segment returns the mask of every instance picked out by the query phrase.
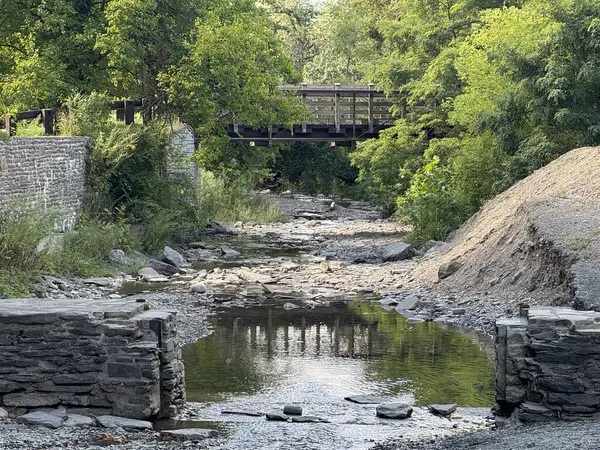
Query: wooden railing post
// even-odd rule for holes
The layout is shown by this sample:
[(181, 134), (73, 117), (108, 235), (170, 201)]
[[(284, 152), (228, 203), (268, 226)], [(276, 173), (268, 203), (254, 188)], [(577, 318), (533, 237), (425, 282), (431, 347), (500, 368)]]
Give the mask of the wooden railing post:
[(44, 129), (44, 133), (47, 135), (55, 135), (54, 122), (55, 115), (53, 109), (41, 109), (41, 118)]
[(374, 89), (374, 85), (372, 82), (369, 86), (368, 112), (369, 116), (368, 118), (369, 128), (369, 132), (372, 133), (374, 132), (374, 95), (373, 91)]
[[(301, 97), (302, 95), (302, 104), (305, 105), (306, 105), (307, 98), (307, 94), (304, 92), (302, 92)], [(303, 121), (302, 124), (302, 133), (307, 133), (307, 121)], [(306, 85), (306, 83), (302, 83), (301, 86), (301, 91), (302, 91), (305, 89)]]
[(9, 137), (11, 134), (11, 117), (10, 115), (6, 115), (4, 118), (4, 130)]
[(134, 101), (129, 100), (125, 100), (124, 103), (124, 117), (125, 123), (126, 125), (130, 125), (134, 123), (135, 119), (135, 108)]
[[(338, 91), (335, 94), (335, 125), (336, 133), (340, 133), (341, 131), (341, 122), (340, 105), (340, 101), (341, 95)], [(341, 86), (340, 83), (335, 83), (335, 91), (339, 90), (340, 86)]]

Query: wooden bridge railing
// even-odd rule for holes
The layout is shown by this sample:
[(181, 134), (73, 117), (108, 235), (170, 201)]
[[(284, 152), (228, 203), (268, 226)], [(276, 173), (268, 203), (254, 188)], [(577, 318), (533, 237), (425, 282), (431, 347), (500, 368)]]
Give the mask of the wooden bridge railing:
[[(0, 122), (0, 131), (11, 135), (13, 126), (17, 121), (38, 119), (39, 117), (44, 130), (45, 135), (54, 135), (57, 133), (56, 122), (56, 109), (41, 109), (28, 111), (19, 112), (12, 116), (8, 115), (3, 118)], [(116, 116), (117, 120), (124, 121), (127, 125), (135, 123), (135, 112), (141, 112), (144, 124), (153, 119), (153, 107), (149, 101), (143, 99), (141, 100), (125, 100), (112, 102), (108, 104), (109, 109), (116, 112)]]

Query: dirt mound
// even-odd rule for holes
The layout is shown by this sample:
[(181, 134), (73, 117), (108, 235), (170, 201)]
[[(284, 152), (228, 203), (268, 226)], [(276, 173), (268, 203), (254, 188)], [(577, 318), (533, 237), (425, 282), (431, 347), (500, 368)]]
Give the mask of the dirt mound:
[[(490, 300), (489, 306), (499, 304), (492, 299), (502, 299), (501, 309), (513, 309), (518, 303), (570, 305), (582, 308), (600, 308), (600, 148), (581, 148), (568, 153), (541, 169), (492, 200), (459, 229), (453, 241), (441, 248), (428, 253), (415, 272), (414, 281), (419, 284), (435, 284), (437, 290), (449, 291), (465, 295), (480, 295)], [(449, 261), (458, 261), (461, 269), (447, 278), (438, 281), (438, 268)]]

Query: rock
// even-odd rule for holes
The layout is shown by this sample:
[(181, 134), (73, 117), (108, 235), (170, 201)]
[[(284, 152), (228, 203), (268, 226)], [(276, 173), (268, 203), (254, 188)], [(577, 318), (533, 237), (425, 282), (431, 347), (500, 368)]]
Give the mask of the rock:
[(395, 306), (399, 304), (398, 300), (394, 298), (385, 298), (380, 301), (381, 305), (386, 306)]
[(101, 287), (111, 287), (115, 281), (111, 278), (103, 277), (93, 277), (91, 278), (87, 278), (82, 280), (83, 284), (93, 285)]
[(294, 304), (290, 302), (286, 302), (283, 306), (283, 308), (287, 310), (291, 310), (294, 309), (299, 308), (299, 306)]
[(191, 441), (201, 441), (210, 438), (214, 438), (218, 436), (218, 433), (214, 430), (210, 429), (192, 428), (187, 429), (167, 430), (160, 431), (160, 438), (169, 438), (174, 440)]
[(206, 249), (206, 244), (203, 242), (192, 242), (188, 244), (190, 248), (195, 249)]
[(285, 261), (280, 266), (283, 271), (287, 272), (291, 271), (295, 271), (300, 268), (300, 265), (290, 261)]
[(248, 269), (240, 269), (238, 273), (243, 278), (248, 281), (252, 283), (269, 284), (275, 282), (275, 281), (271, 276), (254, 272)]
[(5, 409), (1, 408), (0, 409), (0, 420), (8, 418), (8, 413)]
[(242, 254), (241, 253), (225, 245), (222, 245), (220, 249), (222, 254), (227, 258), (234, 258), (238, 257)]
[(10, 381), (0, 380), (0, 394), (5, 394), (13, 392), (18, 390), (22, 388), (21, 387), (20, 385), (14, 382)]
[(415, 308), (419, 300), (419, 297), (415, 294), (409, 294), (402, 300), (398, 306), (399, 309), (406, 310), (410, 310)]
[(61, 233), (62, 234), (55, 234), (44, 237), (38, 244), (36, 248), (37, 253), (46, 253), (53, 252), (61, 250), (64, 246), (65, 235)]
[(159, 261), (155, 259), (149, 259), (148, 266), (156, 271), (162, 275), (171, 276), (176, 274), (182, 272), (179, 268), (171, 264), (166, 263), (162, 261)]
[(283, 411), (284, 414), (288, 415), (292, 415), (301, 416), (302, 414), (302, 409), (300, 406), (294, 405), (285, 405)]
[(69, 414), (64, 424), (65, 427), (90, 427), (96, 425), (96, 421), (92, 418), (87, 416), (76, 414)]
[(461, 268), (461, 264), (456, 261), (452, 260), (442, 264), (438, 269), (438, 279), (441, 280), (449, 277), (455, 273)]
[(58, 429), (64, 424), (64, 420), (60, 417), (56, 415), (49, 413), (40, 411), (36, 411), (24, 415), (18, 418), (17, 421), (23, 423), (30, 425), (39, 425), (54, 429)]
[(425, 320), (421, 318), (417, 317), (410, 317), (406, 319), (406, 320), (408, 324), (416, 324), (425, 322)]
[(3, 402), (4, 406), (17, 407), (40, 407), (55, 406), (62, 402), (57, 394), (33, 393), (11, 393), (13, 394), (8, 394), (3, 397)]
[(457, 408), (457, 404), (434, 404), (428, 406), (428, 409), (432, 414), (444, 416), (448, 416), (455, 412)]
[(406, 419), (411, 417), (413, 410), (411, 406), (401, 403), (389, 403), (383, 404), (377, 406), (376, 410), (376, 414), (378, 417), (394, 419)]
[(146, 267), (139, 270), (138, 274), (144, 281), (149, 282), (164, 282), (169, 280), (162, 275), (157, 272), (157, 271), (150, 267)]
[(97, 420), (100, 425), (105, 428), (122, 428), (126, 430), (135, 430), (152, 429), (153, 427), (151, 422), (110, 415), (97, 416)]
[(330, 423), (328, 420), (320, 418), (321, 417), (311, 416), (295, 416), (291, 418), (291, 422), (294, 423)]
[(264, 415), (263, 413), (251, 411), (241, 410), (224, 410), (220, 412), (222, 413), (220, 414), (237, 415), (242, 415), (246, 416), (259, 417)]
[(201, 283), (196, 283), (198, 284), (194, 284), (190, 287), (190, 291), (196, 293), (205, 293), (207, 292), (207, 288), (205, 284)]
[(133, 261), (131, 258), (127, 257), (124, 251), (120, 249), (112, 249), (108, 254), (108, 260), (111, 264), (119, 266), (132, 265)]
[(333, 271), (328, 262), (324, 261), (323, 260), (320, 264), (321, 271), (324, 273), (329, 273), (333, 272)]
[(399, 242), (394, 244), (389, 245), (383, 249), (382, 256), (383, 261), (386, 262), (400, 261), (408, 259), (414, 256), (415, 252), (413, 246), (409, 244), (403, 242)]
[(385, 402), (385, 399), (372, 395), (353, 395), (344, 398), (345, 400), (360, 404), (380, 404)]
[(286, 421), (288, 420), (288, 416), (282, 413), (278, 412), (270, 412), (265, 414), (267, 415), (266, 416), (267, 420), (274, 421)]
[(419, 251), (424, 254), (428, 252), (430, 250), (445, 245), (446, 243), (441, 241), (429, 240), (419, 247)]
[(464, 308), (456, 308), (452, 310), (452, 314), (456, 316), (464, 315), (466, 313), (466, 309)]
[(181, 267), (185, 265), (186, 261), (184, 257), (178, 252), (169, 246), (165, 246), (163, 252), (163, 261), (167, 263), (177, 267)]

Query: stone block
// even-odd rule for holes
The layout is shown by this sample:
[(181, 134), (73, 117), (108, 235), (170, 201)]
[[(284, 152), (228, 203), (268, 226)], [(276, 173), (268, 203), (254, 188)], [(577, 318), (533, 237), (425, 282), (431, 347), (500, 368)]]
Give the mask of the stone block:
[(26, 393), (16, 393), (8, 394), (3, 396), (3, 405), (11, 407), (36, 407), (55, 406), (60, 403), (60, 399), (58, 395), (53, 393), (44, 393), (28, 392)]
[(141, 378), (141, 371), (138, 365), (132, 364), (112, 363), (108, 363), (108, 376), (112, 378)]

